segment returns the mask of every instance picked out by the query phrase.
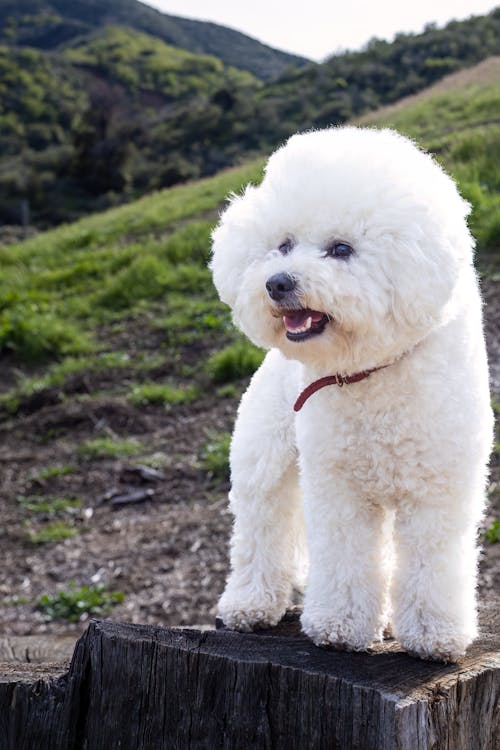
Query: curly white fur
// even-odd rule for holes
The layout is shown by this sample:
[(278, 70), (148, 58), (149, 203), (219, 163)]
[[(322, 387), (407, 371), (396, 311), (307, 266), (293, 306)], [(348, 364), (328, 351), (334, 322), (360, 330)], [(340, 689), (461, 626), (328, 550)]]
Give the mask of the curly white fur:
[[(235, 322), (253, 342), (270, 350), (242, 400), (231, 446), (232, 487), (230, 501), (235, 520), (231, 549), (231, 572), (218, 609), (227, 626), (244, 630), (278, 621), (291, 601), (292, 590), (303, 578), (305, 547), (310, 558), (301, 626), (314, 642), (362, 651), (381, 638), (389, 620), (394, 634), (406, 649), (423, 657), (448, 661), (460, 658), (476, 634), (477, 527), (483, 510), (487, 460), (491, 445), (492, 425), (480, 297), (472, 260), (473, 242), (465, 221), (470, 208), (435, 161), (407, 139), (391, 131), (347, 127), (296, 135), (270, 158), (262, 184), (233, 198), (213, 236), (212, 271), (221, 299), (231, 305)], [(288, 339), (281, 312), (290, 305), (271, 299), (265, 282), (278, 272), (293, 277), (295, 306), (325, 313), (329, 321), (322, 332), (300, 341)], [(384, 365), (389, 366), (352, 385), (326, 387), (313, 394), (296, 416), (292, 405), (304, 386), (327, 374), (349, 374)], [(327, 253), (335, 241), (349, 244), (354, 253), (345, 259)], [(289, 239), (285, 253), (278, 248)]]

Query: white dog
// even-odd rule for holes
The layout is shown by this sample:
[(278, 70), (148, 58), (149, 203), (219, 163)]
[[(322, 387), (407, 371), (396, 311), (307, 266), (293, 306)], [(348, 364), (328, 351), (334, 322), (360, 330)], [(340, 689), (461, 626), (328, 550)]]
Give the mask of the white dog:
[(244, 631), (277, 623), (291, 602), (292, 588), (300, 584), (306, 538), (309, 562), (301, 627), (318, 644), (362, 651), (381, 639), (389, 621), (394, 635), (409, 652), (427, 658), (455, 662), (476, 635), (477, 528), (483, 511), (487, 460), (491, 444), (492, 424), (480, 296), (472, 261), (473, 242), (464, 219), (470, 210), (452, 181), (429, 155), (395, 132), (346, 127), (296, 135), (270, 157), (261, 186), (248, 186), (241, 197), (234, 196), (214, 233), (212, 271), (221, 299), (232, 307), (235, 322), (256, 345), (270, 349), (241, 402), (231, 447), (232, 490), (229, 497), (235, 521), (231, 547), (231, 572), (218, 611), (228, 627)]

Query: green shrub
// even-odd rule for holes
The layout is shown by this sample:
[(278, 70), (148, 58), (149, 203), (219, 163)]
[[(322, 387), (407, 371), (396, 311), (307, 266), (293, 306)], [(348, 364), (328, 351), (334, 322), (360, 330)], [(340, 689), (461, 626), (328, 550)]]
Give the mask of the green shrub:
[(237, 342), (214, 354), (210, 358), (207, 363), (207, 369), (212, 379), (216, 383), (223, 383), (242, 378), (253, 374), (260, 365), (265, 355), (262, 351), (246, 341)]
[(37, 609), (44, 613), (48, 620), (65, 619), (74, 622), (91, 615), (102, 616), (108, 615), (114, 606), (124, 600), (125, 596), (122, 592), (108, 592), (104, 585), (76, 587), (75, 583), (70, 583), (68, 590), (59, 592), (53, 595), (44, 595), (39, 598), (36, 604)]

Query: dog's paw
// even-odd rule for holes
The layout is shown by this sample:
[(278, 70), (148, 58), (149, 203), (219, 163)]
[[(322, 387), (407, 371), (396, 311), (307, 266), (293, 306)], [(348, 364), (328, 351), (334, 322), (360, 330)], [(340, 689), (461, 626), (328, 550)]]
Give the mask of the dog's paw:
[(226, 591), (220, 599), (217, 613), (227, 628), (244, 632), (249, 632), (255, 629), (271, 627), (277, 624), (285, 613), (288, 603), (286, 599), (277, 598), (267, 595), (247, 597)]
[(355, 627), (350, 618), (341, 619), (331, 616), (311, 616), (304, 612), (301, 618), (302, 631), (318, 646), (332, 646), (339, 649), (349, 651), (368, 651), (372, 643), (381, 639), (380, 634), (368, 629), (364, 629), (360, 626)]
[(466, 649), (472, 640), (472, 637), (464, 636), (445, 637), (436, 636), (432, 637), (426, 636), (400, 636), (398, 640), (402, 647), (411, 655), (426, 660), (447, 663), (455, 663), (461, 660), (465, 656)]

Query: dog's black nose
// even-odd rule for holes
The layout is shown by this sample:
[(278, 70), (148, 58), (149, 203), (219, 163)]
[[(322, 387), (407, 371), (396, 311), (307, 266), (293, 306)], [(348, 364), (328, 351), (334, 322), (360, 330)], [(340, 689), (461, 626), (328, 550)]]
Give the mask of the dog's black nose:
[(296, 286), (296, 282), (294, 278), (287, 274), (282, 272), (274, 275), (269, 278), (266, 283), (266, 288), (271, 299), (276, 301), (280, 301), (285, 298), (288, 293), (294, 290)]

